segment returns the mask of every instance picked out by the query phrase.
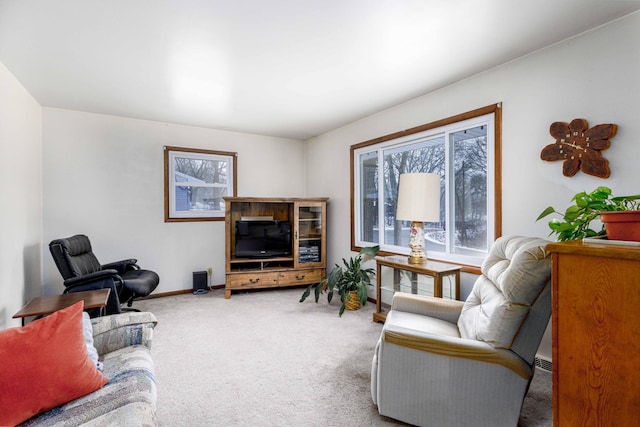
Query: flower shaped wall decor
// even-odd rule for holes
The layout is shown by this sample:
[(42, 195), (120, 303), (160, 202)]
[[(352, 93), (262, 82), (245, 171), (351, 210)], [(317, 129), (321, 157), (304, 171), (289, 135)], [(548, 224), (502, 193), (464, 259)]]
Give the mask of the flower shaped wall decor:
[(563, 174), (568, 177), (572, 177), (580, 170), (587, 174), (603, 178), (608, 178), (610, 174), (608, 160), (602, 157), (601, 150), (609, 149), (610, 143), (609, 139), (614, 136), (618, 127), (614, 124), (602, 124), (589, 128), (587, 120), (578, 118), (573, 120), (569, 123), (563, 122), (553, 122), (550, 127), (550, 134), (556, 139), (555, 143), (545, 146), (540, 154), (541, 160), (552, 161), (563, 160)]

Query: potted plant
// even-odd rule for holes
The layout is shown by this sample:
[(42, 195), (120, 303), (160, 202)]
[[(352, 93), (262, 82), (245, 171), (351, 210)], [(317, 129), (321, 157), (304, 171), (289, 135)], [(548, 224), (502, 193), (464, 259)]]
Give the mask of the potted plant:
[(361, 305), (365, 305), (367, 300), (367, 287), (370, 283), (370, 277), (374, 272), (373, 268), (363, 268), (362, 263), (364, 255), (375, 256), (379, 250), (379, 246), (363, 247), (359, 253), (348, 261), (343, 258), (343, 266), (336, 264), (325, 280), (309, 285), (303, 293), (299, 302), (304, 302), (314, 289), (315, 303), (319, 301), (320, 294), (327, 290), (327, 300), (330, 304), (335, 290), (340, 294), (341, 305), (338, 315), (341, 317), (345, 309), (353, 310), (358, 309)]
[[(626, 196), (613, 196), (611, 188), (600, 186), (590, 193), (579, 192), (571, 199), (574, 203), (567, 208), (564, 213), (559, 212), (550, 206), (541, 212), (536, 221), (546, 217), (551, 214), (560, 214), (561, 219), (555, 218), (550, 220), (548, 224), (552, 234), (556, 234), (556, 240), (563, 241), (607, 235), (608, 240), (627, 240), (640, 241), (640, 195)], [(591, 222), (599, 218), (602, 224), (600, 229), (592, 229)], [(636, 222), (638, 227), (637, 232), (635, 227)]]

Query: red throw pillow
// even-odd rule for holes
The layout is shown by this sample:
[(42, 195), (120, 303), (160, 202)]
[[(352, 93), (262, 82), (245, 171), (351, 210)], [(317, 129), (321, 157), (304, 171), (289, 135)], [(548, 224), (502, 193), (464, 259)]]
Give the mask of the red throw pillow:
[(73, 305), (58, 311), (45, 318), (31, 322), (27, 326), (8, 329), (0, 331), (0, 425), (13, 425), (23, 422), (40, 412), (48, 410), (101, 388), (107, 381), (89, 358), (83, 336), (82, 323), (83, 300)]

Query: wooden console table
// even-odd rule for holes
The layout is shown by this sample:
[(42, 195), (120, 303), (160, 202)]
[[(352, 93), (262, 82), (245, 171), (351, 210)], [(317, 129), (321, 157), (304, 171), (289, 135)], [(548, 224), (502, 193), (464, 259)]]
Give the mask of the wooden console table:
[(103, 309), (106, 305), (109, 297), (110, 289), (95, 290), (78, 292), (59, 295), (42, 296), (33, 298), (19, 311), (12, 318), (21, 318), (24, 327), (26, 317), (35, 316), (40, 317), (70, 306), (80, 301), (84, 301), (84, 309), (101, 308), (101, 314)]
[[(386, 312), (382, 307), (382, 288), (395, 292), (400, 291), (400, 275), (401, 271), (408, 271), (411, 275), (411, 293), (418, 294), (418, 275), (423, 275), (433, 277), (433, 291), (434, 297), (443, 298), (443, 277), (454, 276), (455, 295), (451, 295), (453, 299), (459, 299), (460, 295), (460, 272), (462, 267), (457, 265), (427, 260), (424, 264), (409, 264), (407, 256), (389, 256), (385, 257), (376, 257), (376, 311), (373, 315), (373, 322), (384, 322), (386, 319)], [(386, 287), (382, 286), (382, 267), (388, 267), (393, 269), (393, 287)]]

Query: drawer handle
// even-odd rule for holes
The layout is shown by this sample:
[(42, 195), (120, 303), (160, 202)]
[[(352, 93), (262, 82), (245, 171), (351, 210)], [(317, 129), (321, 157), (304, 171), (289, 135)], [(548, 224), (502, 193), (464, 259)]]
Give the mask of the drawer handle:
[(305, 277), (305, 275), (297, 275), (295, 276), (297, 280), (303, 280)]
[(253, 278), (249, 279), (250, 283), (255, 283), (259, 282), (260, 279), (258, 278), (254, 279)]

